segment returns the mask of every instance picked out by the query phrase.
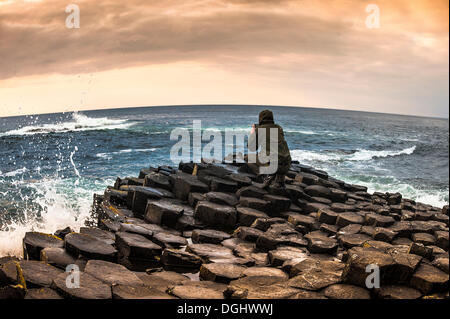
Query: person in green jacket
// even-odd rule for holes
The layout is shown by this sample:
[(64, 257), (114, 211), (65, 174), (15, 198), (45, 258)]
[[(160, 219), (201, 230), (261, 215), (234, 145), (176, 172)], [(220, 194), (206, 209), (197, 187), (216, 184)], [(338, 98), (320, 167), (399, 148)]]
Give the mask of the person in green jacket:
[[(256, 163), (248, 163), (248, 156), (246, 156), (248, 166), (253, 173), (257, 175), (261, 174), (261, 169), (263, 166), (268, 167), (270, 162), (259, 160), (262, 159), (261, 153), (265, 150), (261, 149), (257, 153), (259, 146), (265, 142), (263, 141), (258, 141), (258, 133), (259, 129), (265, 129), (266, 134), (265, 149), (266, 156), (270, 156), (270, 141), (277, 141), (278, 146), (276, 150), (277, 154), (276, 153), (278, 161), (276, 171), (274, 174), (269, 174), (269, 175), (264, 182), (263, 188), (272, 184), (276, 187), (285, 187), (285, 177), (291, 166), (291, 158), (289, 149), (286, 141), (284, 137), (284, 133), (282, 127), (279, 125), (275, 124), (272, 111), (268, 110), (262, 110), (259, 115), (259, 125), (253, 125), (249, 138), (248, 145), (249, 152), (257, 152), (256, 157)], [(278, 136), (271, 136), (271, 131), (274, 132), (273, 128)]]

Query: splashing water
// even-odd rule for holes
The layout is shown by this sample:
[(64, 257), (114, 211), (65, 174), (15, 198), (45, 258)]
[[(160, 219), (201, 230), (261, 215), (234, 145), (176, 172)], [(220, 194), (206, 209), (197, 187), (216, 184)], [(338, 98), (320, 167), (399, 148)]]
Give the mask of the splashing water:
[[(32, 230), (50, 233), (67, 226), (77, 230), (89, 220), (93, 194), (104, 192), (106, 186), (113, 184), (116, 177), (136, 176), (141, 168), (162, 165), (174, 165), (169, 158), (171, 147), (177, 142), (169, 140), (172, 128), (192, 127), (192, 120), (202, 119), (203, 130), (223, 132), (226, 128), (249, 132), (252, 123), (256, 123), (262, 107), (222, 106), (218, 107), (188, 106), (105, 110), (80, 113), (41, 115), (32, 117), (0, 118), (0, 256), (8, 254), (20, 255), (24, 233)], [(399, 191), (406, 197), (439, 207), (449, 202), (448, 169), (449, 165), (448, 148), (449, 137), (447, 120), (315, 109), (270, 107), (274, 112), (276, 122), (282, 125), (293, 157), (303, 163), (326, 171), (332, 176), (353, 184), (366, 185), (370, 191), (393, 192)]]
[[(75, 164), (73, 160), (73, 155), (78, 151), (78, 147), (76, 145), (73, 152), (72, 151), (69, 158), (70, 160), (70, 162), (73, 167), (75, 173), (78, 178), (82, 178), (81, 177), (79, 171), (77, 169)], [(79, 179), (77, 179), (75, 182), (75, 186), (77, 186), (79, 183)]]
[[(40, 208), (38, 212), (30, 207), (24, 210), (21, 220), (10, 220), (7, 225), (0, 232), (0, 256), (10, 255), (21, 256), (22, 239), (27, 231), (36, 231), (48, 233), (53, 233), (57, 230), (68, 226), (75, 230), (79, 230), (90, 217), (90, 213), (93, 195), (96, 191), (90, 189), (84, 185), (81, 187), (72, 187), (73, 191), (69, 193), (70, 184), (74, 184), (74, 180), (67, 180), (46, 178), (34, 184), (27, 184), (34, 190), (33, 201), (35, 206)], [(96, 185), (97, 193), (104, 185)]]

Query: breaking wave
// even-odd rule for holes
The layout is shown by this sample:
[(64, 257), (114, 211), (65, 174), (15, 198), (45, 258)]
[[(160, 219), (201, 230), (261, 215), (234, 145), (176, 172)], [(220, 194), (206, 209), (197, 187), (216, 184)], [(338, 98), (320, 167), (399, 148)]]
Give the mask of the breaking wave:
[[(369, 162), (374, 159), (410, 155), (416, 151), (416, 145), (402, 150), (387, 150), (375, 151), (362, 149), (358, 150), (309, 151), (303, 150), (295, 150), (291, 151), (292, 158), (306, 164), (326, 170), (332, 176), (345, 181), (349, 183), (367, 186), (369, 192), (399, 192), (406, 198), (410, 198), (423, 203), (438, 207), (442, 207), (448, 204), (449, 200), (449, 191), (448, 187), (422, 189), (422, 188), (403, 182), (395, 177), (390, 175), (390, 170), (379, 166), (375, 161)], [(355, 173), (362, 172), (363, 174)]]
[(12, 171), (3, 173), (2, 172), (0, 169), (0, 174), (2, 174), (6, 177), (13, 177), (24, 173), (28, 171), (29, 170), (25, 167)]
[[(76, 231), (89, 220), (93, 193), (103, 193), (107, 185), (112, 185), (116, 177), (132, 176), (148, 165), (173, 165), (168, 157), (170, 147), (169, 136), (172, 128), (185, 127), (192, 129), (192, 119), (205, 119), (201, 130), (224, 132), (226, 128), (249, 134), (251, 125), (257, 119), (246, 110), (231, 108), (220, 114), (202, 107), (186, 113), (186, 109), (133, 108), (125, 110), (106, 110), (101, 113), (76, 113), (14, 118), (0, 120), (0, 255), (21, 255), (22, 240), (25, 232), (33, 230), (49, 233), (68, 226)], [(293, 109), (279, 119), (288, 134), (286, 138), (292, 150), (292, 157), (306, 164), (327, 171), (331, 176), (350, 183), (368, 186), (369, 191), (400, 192), (405, 197), (438, 207), (448, 203), (448, 121), (429, 124), (429, 120), (403, 118), (394, 129), (391, 124), (391, 116), (367, 120), (363, 114), (349, 116), (345, 113), (341, 116), (335, 112), (321, 111), (320, 118)]]
[(397, 151), (382, 150), (382, 151), (363, 150), (349, 151), (317, 151), (295, 150), (291, 151), (292, 158), (301, 162), (312, 162), (316, 161), (323, 162), (332, 162), (355, 161), (368, 161), (377, 158), (381, 158), (398, 156), (403, 155), (409, 155), (413, 154), (416, 149), (416, 146), (412, 146), (412, 147)]
[(411, 146), (413, 147), (408, 148), (398, 151), (378, 151), (360, 150), (355, 153), (351, 156), (350, 160), (359, 161), (363, 161), (370, 160), (376, 158), (390, 157), (404, 155), (409, 155), (413, 154), (416, 148), (416, 146)]
[[(26, 232), (32, 231), (36, 231), (48, 233), (53, 233), (57, 230), (69, 226), (75, 230), (79, 230), (90, 217), (90, 210), (94, 193), (104, 189), (105, 185), (100, 182), (93, 186), (91, 181), (86, 180), (82, 180), (78, 186), (75, 180), (70, 180), (58, 178), (45, 178), (37, 182), (31, 183), (25, 181), (15, 186), (20, 187), (27, 187), (34, 192), (33, 199), (33, 205), (28, 207), (15, 207), (15, 209), (21, 211), (21, 216), (10, 220), (4, 226), (0, 228), (0, 256), (12, 255), (21, 256), (22, 240)], [(26, 201), (29, 195), (22, 194), (23, 200)], [(12, 189), (9, 191), (19, 193), (18, 189)], [(106, 181), (105, 183), (113, 181)]]
[(314, 135), (319, 134), (313, 131), (307, 130), (297, 130), (287, 129), (283, 131), (286, 131), (284, 132), (291, 133), (297, 133), (305, 135)]
[(377, 191), (382, 192), (401, 193), (403, 197), (412, 199), (419, 202), (441, 208), (449, 203), (449, 189), (448, 187), (440, 189), (422, 189), (401, 181), (393, 176), (383, 176), (355, 175), (351, 176), (347, 175), (337, 174), (333, 177), (344, 180), (349, 183), (356, 184), (368, 187), (368, 192), (372, 193)]
[(146, 149), (126, 149), (118, 151), (106, 153), (97, 153), (96, 156), (100, 158), (102, 158), (111, 159), (113, 154), (114, 155), (127, 153), (138, 152), (153, 152), (157, 150), (157, 148), (150, 148)]
[(21, 128), (1, 133), (0, 132), (0, 137), (7, 136), (22, 136), (40, 134), (61, 133), (82, 131), (103, 130), (126, 129), (135, 124), (135, 122), (128, 122), (127, 120), (119, 119), (110, 119), (106, 117), (94, 118), (89, 117), (80, 113), (72, 113), (72, 121), (58, 123), (44, 124), (33, 126), (25, 126)]

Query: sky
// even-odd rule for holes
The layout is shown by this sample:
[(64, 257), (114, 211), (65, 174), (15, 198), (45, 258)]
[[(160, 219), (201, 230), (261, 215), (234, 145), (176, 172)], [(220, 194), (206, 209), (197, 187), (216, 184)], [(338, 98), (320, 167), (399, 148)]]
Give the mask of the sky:
[[(449, 0), (118, 0), (0, 0), (0, 117), (8, 116), (122, 107), (199, 104), (235, 104), (305, 106), (404, 114), (449, 118)], [(65, 12), (68, 4), (78, 5), (80, 16), (80, 28), (67, 28), (66, 21), (71, 12)]]

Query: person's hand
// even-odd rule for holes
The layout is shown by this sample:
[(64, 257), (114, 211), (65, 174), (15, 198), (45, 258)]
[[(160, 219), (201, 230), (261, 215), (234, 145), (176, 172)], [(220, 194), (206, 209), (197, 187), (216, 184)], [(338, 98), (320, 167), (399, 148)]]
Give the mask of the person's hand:
[(255, 124), (253, 124), (251, 130), (250, 134), (254, 134), (255, 132)]

